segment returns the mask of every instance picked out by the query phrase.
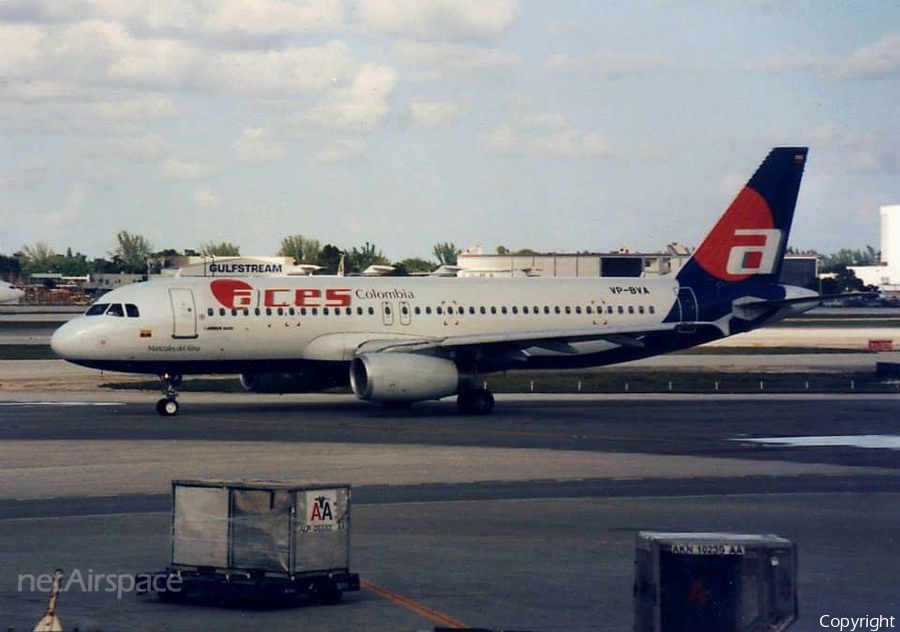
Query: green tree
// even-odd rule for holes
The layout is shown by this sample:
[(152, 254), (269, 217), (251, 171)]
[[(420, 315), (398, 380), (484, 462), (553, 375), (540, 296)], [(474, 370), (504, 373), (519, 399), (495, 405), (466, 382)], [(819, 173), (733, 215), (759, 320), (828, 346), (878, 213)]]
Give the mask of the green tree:
[(149, 241), (141, 235), (133, 235), (123, 230), (117, 234), (118, 247), (112, 252), (113, 262), (119, 266), (119, 271), (138, 274), (144, 272), (148, 269), (148, 263), (153, 257), (153, 249)]
[(52, 247), (45, 242), (38, 242), (33, 245), (27, 245), (23, 246), (19, 254), (20, 268), (25, 272), (32, 273), (49, 272), (53, 271), (54, 261), (56, 254)]
[(363, 271), (371, 265), (380, 264), (388, 265), (390, 262), (375, 245), (365, 241), (365, 244), (358, 248), (354, 247), (349, 253), (346, 253), (345, 268), (346, 273), (354, 272), (358, 273)]
[(292, 257), (296, 264), (304, 263), (309, 264), (316, 263), (322, 249), (318, 240), (305, 237), (301, 234), (294, 234), (286, 237), (282, 239), (279, 252), (279, 256), (283, 256)]
[(874, 249), (871, 245), (867, 245), (865, 250), (842, 248), (836, 253), (829, 255), (823, 257), (820, 263), (820, 270), (823, 272), (834, 272), (840, 266), (867, 266), (878, 265), (880, 262), (880, 253)]
[(203, 255), (210, 256), (240, 256), (240, 247), (230, 242), (222, 242), (220, 243), (208, 242), (200, 246), (200, 250)]
[(499, 255), (505, 255), (509, 254), (509, 249), (502, 245), (498, 245), (496, 249), (496, 253)]
[[(418, 273), (430, 273), (439, 266), (432, 261), (420, 258), (407, 258), (395, 264), (398, 270), (403, 269), (407, 274)], [(394, 276), (400, 276), (399, 274)]]
[(322, 273), (327, 274), (336, 274), (342, 254), (341, 250), (333, 244), (326, 244), (319, 253), (314, 262), (317, 265), (322, 266)]
[(434, 245), (432, 252), (440, 265), (456, 265), (457, 262), (457, 258), (461, 251), (453, 242), (441, 242)]
[(20, 259), (15, 254), (11, 256), (0, 255), (0, 276), (9, 281), (13, 281), (17, 280), (21, 269)]

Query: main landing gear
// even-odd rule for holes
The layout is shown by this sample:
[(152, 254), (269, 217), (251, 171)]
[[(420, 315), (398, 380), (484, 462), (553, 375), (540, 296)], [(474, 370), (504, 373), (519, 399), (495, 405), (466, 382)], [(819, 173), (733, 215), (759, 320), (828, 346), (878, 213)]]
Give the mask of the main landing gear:
[(489, 390), (483, 388), (461, 391), (457, 398), (457, 406), (460, 413), (472, 415), (486, 415), (491, 413), (494, 407), (495, 402), (493, 396)]
[(178, 414), (179, 409), (179, 405), (177, 401), (178, 388), (182, 383), (183, 379), (180, 374), (170, 374), (166, 373), (159, 376), (164, 383), (164, 397), (157, 402), (156, 407), (157, 413), (162, 416), (173, 416)]

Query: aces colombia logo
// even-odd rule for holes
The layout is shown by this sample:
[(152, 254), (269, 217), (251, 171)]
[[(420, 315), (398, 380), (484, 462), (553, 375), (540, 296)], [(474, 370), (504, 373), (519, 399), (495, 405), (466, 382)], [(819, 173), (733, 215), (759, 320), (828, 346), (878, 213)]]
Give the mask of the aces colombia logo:
[(769, 206), (763, 197), (753, 189), (745, 187), (694, 254), (695, 261), (709, 274), (719, 279), (732, 282), (744, 280), (753, 275), (773, 273), (777, 265), (784, 238), (784, 232), (774, 227), (773, 215)]
[(238, 309), (254, 307), (257, 300), (264, 307), (348, 307), (351, 303), (351, 290), (347, 288), (266, 288), (259, 290), (254, 289), (252, 285), (244, 281), (235, 279), (218, 279), (211, 282), (210, 287), (215, 298), (223, 306), (230, 309)]

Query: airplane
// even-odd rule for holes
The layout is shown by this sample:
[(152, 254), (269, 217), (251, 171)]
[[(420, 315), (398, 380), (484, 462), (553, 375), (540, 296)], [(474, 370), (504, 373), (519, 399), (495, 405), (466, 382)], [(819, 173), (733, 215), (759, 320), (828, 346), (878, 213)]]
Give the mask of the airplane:
[(822, 300), (815, 291), (778, 283), (808, 150), (804, 147), (775, 147), (681, 269), (661, 277), (530, 278), (358, 277), (177, 278), (141, 283), (113, 290), (54, 333), (50, 344), (57, 355), (71, 362), (98, 369), (160, 375), (165, 390), (156, 410), (163, 417), (179, 413), (178, 390), (184, 374), (238, 373), (247, 390), (275, 392), (310, 391), (348, 382), (359, 399), (399, 407), (454, 395), (461, 414), (488, 414), (494, 409), (494, 397), (478, 380), (485, 373), (518, 369), (566, 369), (613, 364), (684, 349), (761, 327), (815, 307)]
[(7, 304), (18, 303), (19, 299), (26, 293), (24, 291), (9, 283), (0, 280), (0, 304)]

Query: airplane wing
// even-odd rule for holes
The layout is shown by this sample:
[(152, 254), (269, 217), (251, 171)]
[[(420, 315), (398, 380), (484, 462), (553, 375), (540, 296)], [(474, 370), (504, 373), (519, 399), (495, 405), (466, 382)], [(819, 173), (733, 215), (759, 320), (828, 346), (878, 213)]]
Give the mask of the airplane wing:
[(576, 353), (569, 343), (576, 342), (604, 340), (622, 346), (643, 347), (642, 336), (653, 333), (673, 331), (678, 323), (664, 323), (655, 325), (573, 329), (566, 329), (455, 335), (438, 338), (407, 340), (373, 340), (362, 343), (355, 354), (391, 352), (417, 352), (433, 349), (456, 349), (470, 347), (504, 346), (522, 349), (530, 347), (540, 347), (567, 353)]

